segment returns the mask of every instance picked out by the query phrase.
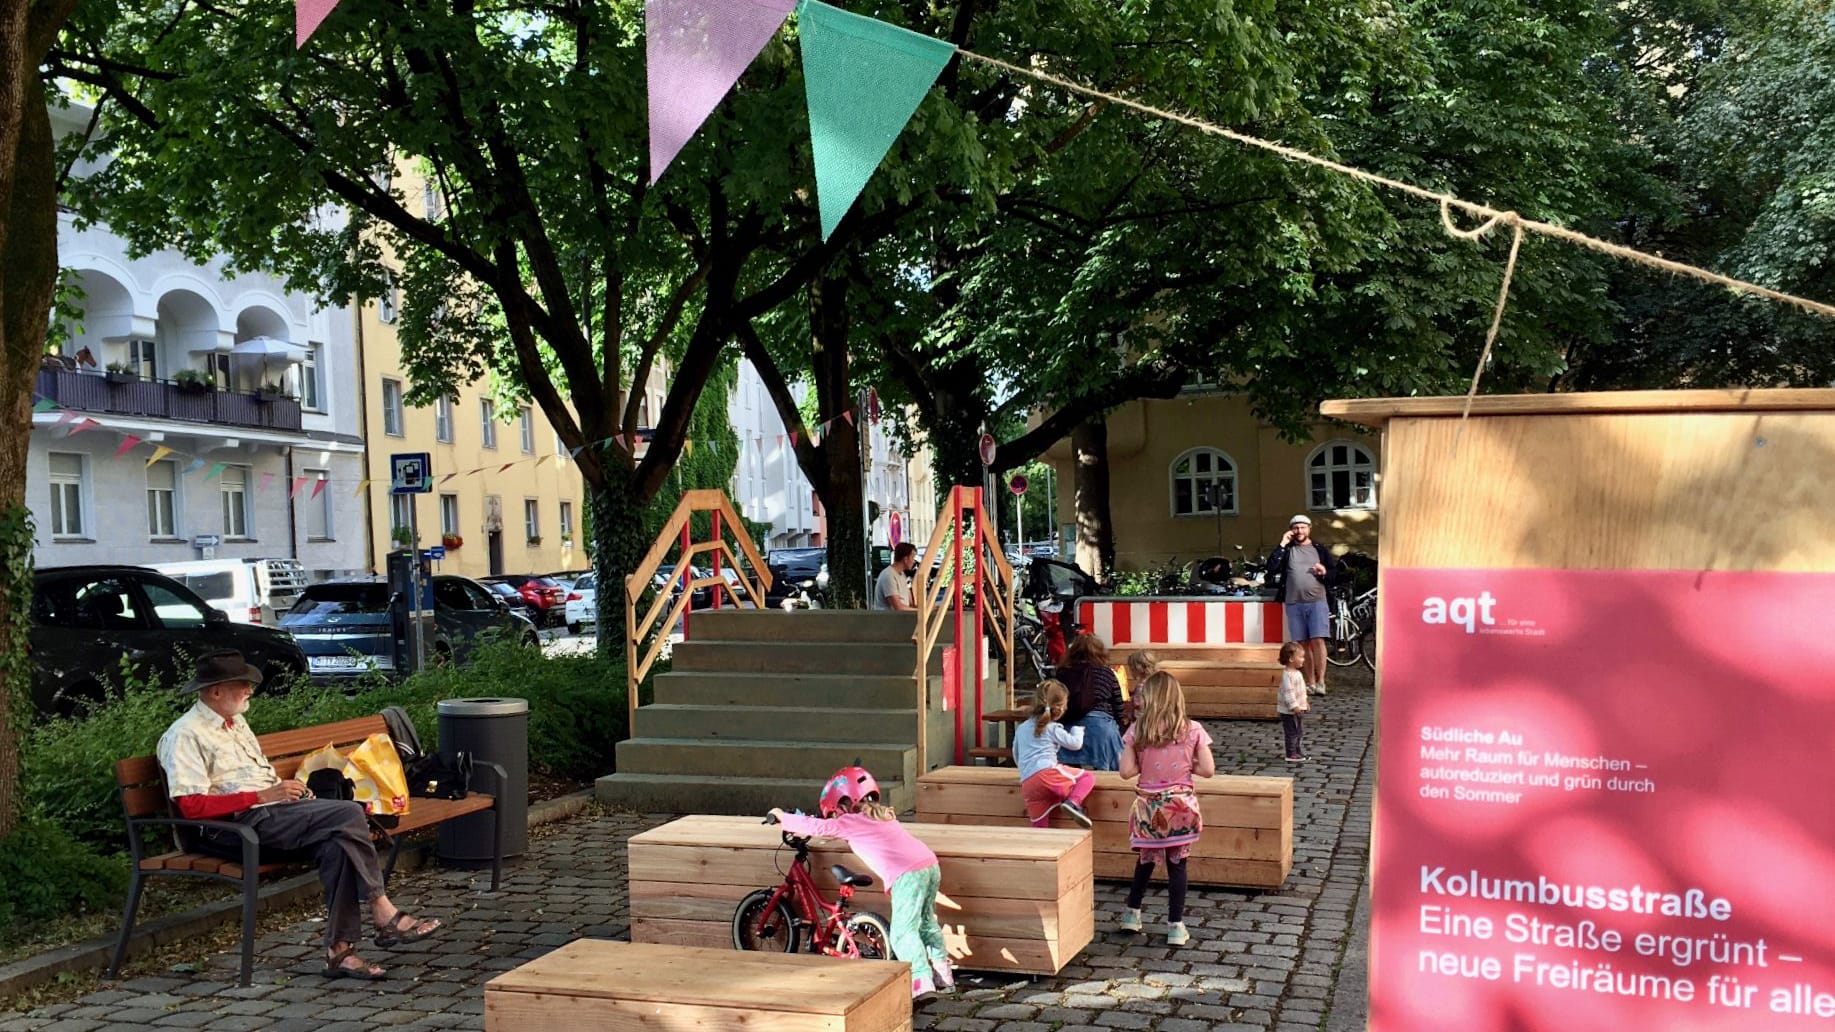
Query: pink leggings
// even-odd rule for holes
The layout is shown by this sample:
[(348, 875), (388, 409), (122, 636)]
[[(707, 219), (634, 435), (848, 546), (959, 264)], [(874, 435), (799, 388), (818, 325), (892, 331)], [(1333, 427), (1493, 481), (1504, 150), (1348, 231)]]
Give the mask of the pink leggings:
[(1093, 773), (1073, 767), (1056, 765), (1034, 773), (1022, 782), (1022, 797), (1031, 823), (1036, 827), (1045, 827), (1049, 824), (1051, 809), (1064, 800), (1080, 805), (1094, 789), (1095, 781)]

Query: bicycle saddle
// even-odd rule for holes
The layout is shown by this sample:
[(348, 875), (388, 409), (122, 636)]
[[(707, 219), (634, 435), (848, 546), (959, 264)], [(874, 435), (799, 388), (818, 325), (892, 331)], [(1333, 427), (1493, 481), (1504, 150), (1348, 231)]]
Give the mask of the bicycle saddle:
[(854, 873), (840, 863), (831, 866), (830, 870), (839, 884), (861, 888), (873, 886), (873, 878), (868, 875)]

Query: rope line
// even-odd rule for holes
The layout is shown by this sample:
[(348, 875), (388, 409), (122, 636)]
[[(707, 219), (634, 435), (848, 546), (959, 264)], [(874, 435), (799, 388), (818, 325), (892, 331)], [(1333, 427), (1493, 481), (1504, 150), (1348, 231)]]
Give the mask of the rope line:
[[(1162, 109), (1119, 95), (1109, 93), (1042, 71), (965, 50), (957, 50), (959, 56), (1088, 97), (1168, 120), (1300, 163), (1309, 164), (1440, 205), (1444, 227), (1454, 236), (1472, 240), (1501, 222), (1511, 224), (1516, 231), (1511, 254), (1511, 267), (1524, 230), (1656, 269), (1786, 304), (1811, 313), (1835, 318), (1835, 305), (1794, 295), (1617, 244), (1541, 220), (1523, 218), (1517, 214), (1344, 164), (1306, 151), (1232, 130), (1188, 115)], [(1452, 225), (1451, 212), (1453, 208), (1485, 221), (1476, 231), (1459, 231)], [(1496, 319), (1501, 319), (1501, 299)], [(1498, 330), (1494, 319), (1492, 337)]]

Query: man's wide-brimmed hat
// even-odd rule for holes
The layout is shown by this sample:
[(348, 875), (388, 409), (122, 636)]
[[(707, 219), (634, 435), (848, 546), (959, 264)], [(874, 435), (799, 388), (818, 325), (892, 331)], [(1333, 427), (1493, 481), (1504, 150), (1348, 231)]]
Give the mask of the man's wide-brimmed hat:
[(195, 693), (206, 687), (227, 682), (246, 682), (252, 685), (258, 685), (264, 680), (260, 670), (248, 664), (242, 654), (235, 650), (223, 650), (206, 654), (198, 659), (193, 678), (181, 689), (185, 693)]

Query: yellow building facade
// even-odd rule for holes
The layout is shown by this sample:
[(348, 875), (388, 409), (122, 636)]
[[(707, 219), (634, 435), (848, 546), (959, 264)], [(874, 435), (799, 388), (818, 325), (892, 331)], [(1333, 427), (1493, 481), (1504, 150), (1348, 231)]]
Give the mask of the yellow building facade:
[[(385, 554), (404, 539), (409, 504), (414, 506), (421, 548), (446, 543), (446, 558), (433, 564), (436, 572), (473, 577), (588, 569), (584, 535), (584, 490), (581, 475), (540, 408), (526, 402), (505, 412), (494, 400), (488, 377), (431, 406), (409, 406), (404, 399), (410, 386), (394, 324), (397, 299), (385, 297), (362, 306), (358, 344), (362, 382), (372, 560), (376, 572), (386, 568)], [(419, 495), (391, 496), (391, 455), (419, 451), (431, 455), (433, 492)]]
[[(1255, 417), (1246, 396), (1193, 389), (1173, 399), (1131, 402), (1107, 417), (1111, 516), (1119, 571), (1144, 570), (1173, 560), (1183, 564), (1214, 555), (1236, 560), (1239, 554), (1265, 557), (1298, 512), (1313, 519), (1316, 536), (1337, 551), (1375, 552), (1380, 512), (1380, 458), (1378, 437), (1349, 428), (1320, 423), (1306, 442), (1293, 443)], [(1055, 444), (1045, 457), (1056, 473), (1057, 504), (1063, 540), (1075, 541), (1075, 482), (1072, 449), (1068, 438)]]

